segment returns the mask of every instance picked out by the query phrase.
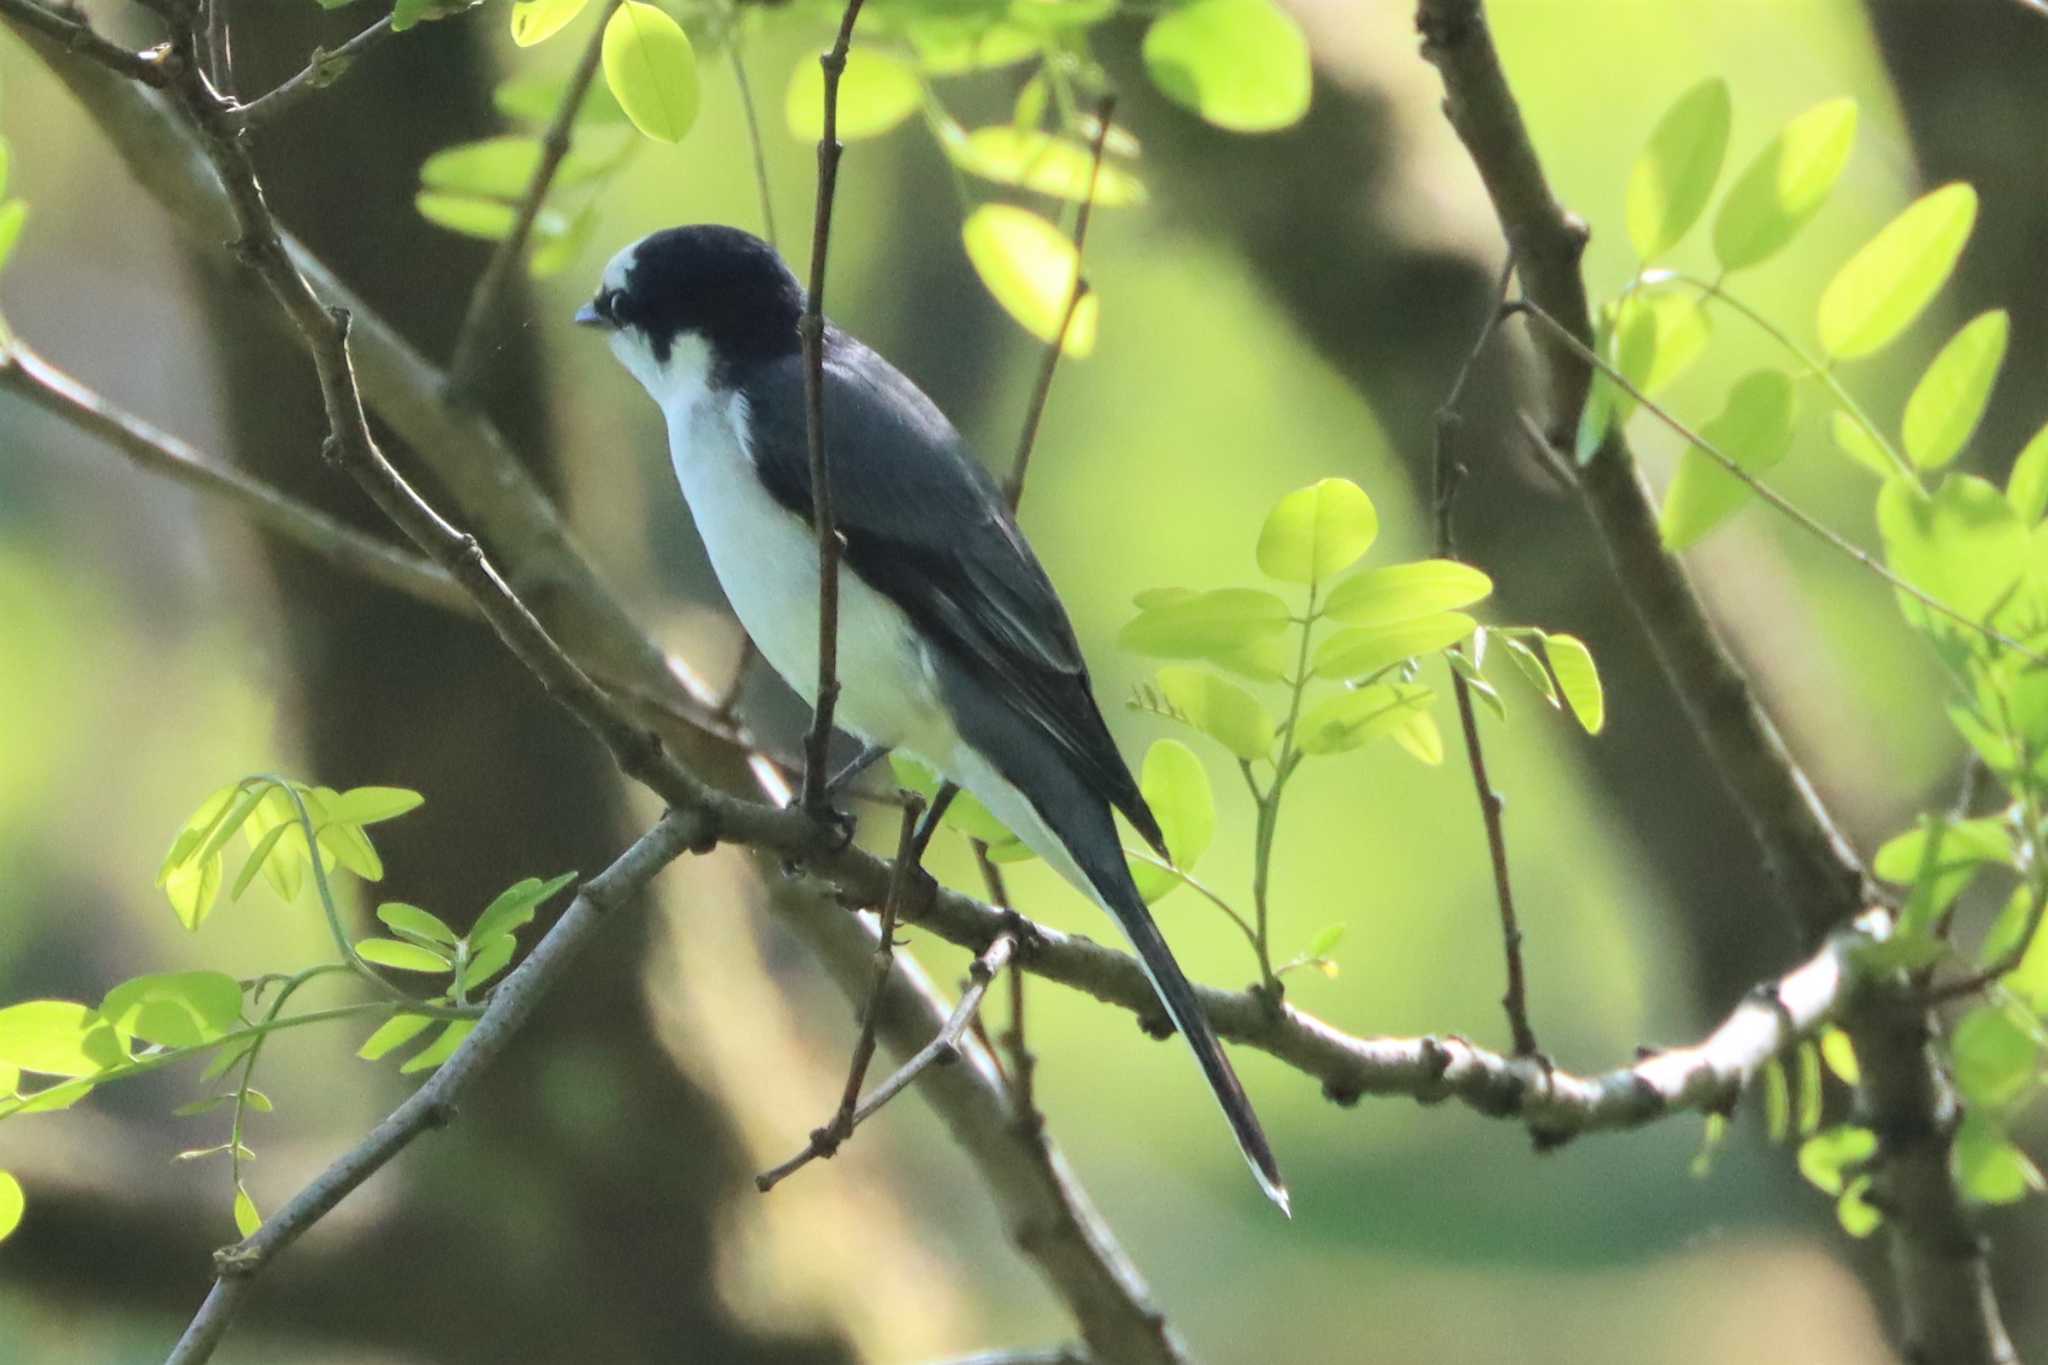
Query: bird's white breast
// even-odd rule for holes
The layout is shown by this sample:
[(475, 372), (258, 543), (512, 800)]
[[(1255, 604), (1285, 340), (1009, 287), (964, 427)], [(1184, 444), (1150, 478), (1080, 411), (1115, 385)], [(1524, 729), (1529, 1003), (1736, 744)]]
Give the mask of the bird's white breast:
[[(739, 620), (774, 670), (808, 702), (815, 702), (818, 659), (818, 554), (811, 526), (769, 496), (744, 445), (745, 400), (739, 393), (712, 390), (704, 379), (709, 359), (686, 353), (701, 341), (679, 338), (658, 399), (666, 416), (673, 467), (717, 576)], [(904, 749), (943, 764), (955, 745), (954, 731), (938, 701), (932, 669), (910, 621), (900, 608), (842, 565), (838, 632), (839, 724), (870, 744)]]

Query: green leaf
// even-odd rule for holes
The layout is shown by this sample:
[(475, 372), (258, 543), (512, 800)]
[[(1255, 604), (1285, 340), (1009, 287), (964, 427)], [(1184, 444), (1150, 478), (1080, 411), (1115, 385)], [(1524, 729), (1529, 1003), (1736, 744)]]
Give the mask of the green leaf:
[(1727, 81), (1716, 76), (1697, 84), (1680, 96), (1657, 124), (1632, 171), (1627, 189), (1626, 222), (1628, 237), (1640, 259), (1647, 262), (1677, 243), (1700, 217), (1711, 196), (1725, 158), (1731, 122), (1731, 102)]
[(1838, 1027), (1828, 1026), (1820, 1035), (1820, 1053), (1829, 1070), (1844, 1083), (1853, 1087), (1860, 1083), (1860, 1071), (1852, 1042), (1847, 1034)]
[(633, 124), (650, 138), (671, 143), (679, 142), (697, 118), (700, 94), (694, 49), (686, 33), (666, 12), (641, 0), (624, 0), (608, 19), (602, 42), (602, 64), (609, 88)]
[(220, 1038), (241, 1023), (241, 987), (234, 977), (209, 970), (139, 976), (112, 988), (101, 1003), (99, 1015), (123, 1035), (172, 1048), (192, 1047)]
[[(1730, 458), (1747, 473), (1758, 475), (1782, 460), (1791, 446), (1794, 422), (1794, 387), (1790, 376), (1768, 368), (1744, 376), (1732, 388), (1721, 412), (1700, 429), (1702, 439)], [(1661, 515), (1661, 533), (1667, 548), (1676, 551), (1690, 547), (1755, 496), (1743, 482), (1699, 448), (1688, 446), (1682, 456)]]
[(492, 938), (512, 934), (532, 920), (538, 907), (576, 879), (577, 873), (568, 872), (546, 881), (531, 877), (521, 880), (499, 894), (485, 909), (469, 931), (468, 940), (473, 952), (479, 952)]
[(1802, 1137), (1812, 1135), (1819, 1128), (1824, 1098), (1819, 1050), (1810, 1042), (1801, 1043), (1796, 1052), (1799, 1069), (1799, 1079), (1797, 1087), (1797, 1130)]
[(515, 44), (521, 48), (537, 45), (555, 34), (576, 18), (587, 5), (588, 0), (517, 0), (511, 10), (510, 31)]
[[(523, 198), (543, 157), (542, 145), (538, 137), (523, 135), (503, 135), (448, 147), (434, 153), (422, 163), (419, 174), (421, 184), (429, 189), (460, 195), (516, 200)], [(364, 790), (395, 791), (400, 789), (373, 788)]]
[(485, 240), (498, 241), (510, 236), (517, 222), (517, 208), (500, 200), (423, 190), (414, 197), (415, 208), (427, 221), (450, 231)]
[(1710, 1174), (1714, 1158), (1725, 1143), (1728, 1127), (1728, 1119), (1724, 1114), (1711, 1113), (1706, 1116), (1701, 1146), (1689, 1163), (1689, 1173), (1695, 1179), (1704, 1179)]
[(1969, 1011), (1956, 1024), (1950, 1039), (1954, 1078), (1958, 1089), (1968, 1103), (1995, 1108), (2016, 1099), (2029, 1087), (2040, 1069), (2042, 1046), (2036, 1023), (2015, 1004), (1986, 1004)]
[(412, 1074), (437, 1067), (449, 1059), (462, 1042), (476, 1028), (476, 1020), (456, 1020), (450, 1022), (433, 1042), (399, 1066), (400, 1074)]
[(1092, 149), (1072, 139), (1000, 123), (964, 133), (949, 126), (942, 144), (953, 162), (964, 171), (999, 184), (1009, 185), (1076, 202), (1086, 200), (1093, 175), (1094, 203), (1104, 206), (1125, 206), (1146, 203), (1146, 191), (1141, 181), (1132, 172), (1106, 161), (1095, 174)]
[(1118, 634), (1120, 646), (1151, 657), (1184, 659), (1229, 654), (1261, 641), (1274, 638), (1286, 632), (1292, 615), (1286, 603), (1273, 593), (1252, 589), (1223, 589), (1166, 600), (1151, 598), (1161, 604), (1145, 609)]
[(1852, 99), (1840, 98), (1817, 106), (1794, 118), (1738, 177), (1723, 200), (1713, 231), (1715, 253), (1724, 271), (1738, 270), (1760, 263), (1788, 244), (1822, 206), (1845, 168), (1854, 140), (1858, 107)]
[(908, 22), (906, 33), (922, 70), (931, 75), (949, 76), (1000, 68), (1039, 56), (1045, 50), (1042, 38), (1026, 29), (975, 14), (959, 15), (940, 12), (918, 14)]
[(1369, 549), (1378, 534), (1378, 515), (1369, 497), (1354, 482), (1339, 478), (1327, 478), (1283, 496), (1267, 516), (1258, 539), (1257, 560), (1262, 572), (1280, 581), (1312, 585), (1323, 582), (1352, 564)]
[(422, 946), (398, 940), (372, 937), (359, 940), (355, 949), (366, 961), (397, 970), (431, 973), (445, 973), (452, 970), (452, 963), (443, 955)]
[[(0, 1118), (15, 1113), (24, 1114), (59, 1111), (71, 1107), (91, 1093), (95, 1086), (91, 1079), (72, 1079), (21, 1097), (13, 1107), (0, 1106)], [(107, 1037), (112, 1038), (112, 1032), (108, 1029)]]
[(2048, 424), (2044, 424), (2029, 441), (2016, 458), (2007, 483), (2007, 496), (2021, 520), (2029, 526), (2037, 525), (2048, 510)]
[(1791, 1107), (1789, 1081), (1780, 1059), (1772, 1058), (1763, 1067), (1761, 1077), (1766, 1135), (1772, 1143), (1782, 1142), (1788, 1137), (1790, 1129)]
[(2009, 832), (1996, 816), (1959, 821), (1924, 818), (1918, 827), (1888, 840), (1878, 851), (1871, 867), (1879, 878), (1912, 888), (1902, 914), (1902, 929), (1909, 933), (1925, 933), (1986, 864), (2012, 866), (2015, 856)]
[(1296, 726), (1295, 743), (1304, 754), (1325, 755), (1352, 751), (1396, 730), (1406, 719), (1432, 705), (1434, 693), (1428, 687), (1414, 684), (1382, 684), (1336, 693), (1309, 707)]
[(1974, 225), (1978, 202), (1975, 190), (1966, 183), (1954, 183), (1931, 192), (1909, 206), (1844, 264), (1824, 290), (1818, 307), (1817, 328), (1823, 350), (1837, 361), (1859, 358), (1882, 348), (1914, 321), (1948, 279)]
[(1453, 560), (1431, 559), (1361, 571), (1337, 584), (1321, 608), (1325, 617), (1352, 626), (1387, 626), (1470, 605), (1490, 596), (1493, 581), (1478, 569)]
[(171, 871), (160, 883), (177, 916), (187, 929), (196, 932), (217, 902), (223, 874), (222, 858), (217, 854), (212, 857), (184, 862)]
[(1552, 706), (1561, 706), (1562, 702), (1547, 666), (1534, 650), (1524, 643), (1514, 634), (1498, 630), (1490, 633), (1489, 638), (1499, 642), (1505, 654), (1515, 666), (1517, 673)]
[(115, 1030), (84, 1004), (58, 1000), (35, 1000), (0, 1009), (0, 1061), (31, 1073), (68, 1077), (87, 1077), (127, 1059)]
[(28, 204), (18, 197), (0, 204), (0, 268), (4, 268), (24, 229), (28, 211)]
[[(1949, 475), (1930, 497), (1900, 478), (1887, 483), (1878, 494), (1877, 518), (1890, 568), (1902, 578), (1971, 620), (1983, 620), (2009, 593), (2027, 567), (2031, 537), (2006, 498), (1989, 482), (1967, 475)], [(1948, 623), (1933, 619), (1921, 604), (1902, 598), (1901, 607), (1910, 620), (1943, 629)]]
[(1857, 1177), (1848, 1184), (1837, 1203), (1836, 1209), (1838, 1221), (1846, 1233), (1853, 1238), (1860, 1239), (1870, 1236), (1883, 1224), (1883, 1214), (1869, 1199), (1873, 1178), (1866, 1174)]
[(294, 827), (287, 825), (274, 825), (263, 834), (243, 863), (230, 891), (230, 900), (238, 901), (283, 838), (289, 833), (294, 831)]
[(1837, 449), (1860, 465), (1884, 479), (1889, 479), (1899, 472), (1899, 468), (1882, 446), (1859, 422), (1846, 411), (1838, 410), (1831, 414), (1830, 429), (1832, 440)]
[(1316, 934), (1307, 947), (1304, 955), (1310, 959), (1327, 958), (1341, 942), (1346, 930), (1346, 924), (1336, 923), (1325, 927)]
[(0, 1171), (0, 1242), (4, 1242), (18, 1228), (25, 1211), (25, 1195), (19, 1180), (10, 1172)]
[(274, 1104), (264, 1092), (253, 1087), (249, 1087), (242, 1092), (246, 1101), (247, 1108), (254, 1112), (271, 1113), (274, 1109)]
[(493, 978), (509, 964), (517, 948), (516, 939), (509, 935), (502, 935), (492, 940), (465, 965), (458, 978), (463, 993), (472, 992)]
[(1483, 650), (1487, 632), (1482, 628), (1475, 631), (1471, 653), (1456, 651), (1447, 652), (1443, 657), (1452, 670), (1465, 680), (1471, 692), (1504, 724), (1507, 719), (1505, 704), (1498, 692), (1484, 676), (1476, 659)]
[[(914, 65), (889, 50), (867, 47), (850, 47), (838, 89), (836, 132), (842, 142), (871, 138), (893, 130), (918, 111), (923, 103), (923, 87)], [(785, 96), (785, 114), (788, 128), (798, 139), (815, 142), (823, 138), (824, 73), (818, 59), (806, 56), (795, 67)]]
[(243, 826), (253, 849), (262, 848), (272, 829), (282, 826), (288, 831), (271, 845), (272, 850), (263, 860), (263, 873), (267, 881), (281, 898), (289, 901), (297, 898), (311, 856), (295, 807), (285, 792), (272, 787)]
[[(498, 112), (509, 118), (543, 126), (550, 123), (567, 93), (568, 79), (560, 75), (531, 74), (515, 76), (499, 84), (493, 91), (493, 103)], [(576, 125), (621, 125), (629, 122), (604, 82), (592, 82), (574, 119)]]
[(1441, 765), (1445, 755), (1444, 741), (1434, 715), (1427, 711), (1418, 711), (1406, 716), (1391, 732), (1391, 738), (1406, 752), (1423, 764), (1434, 767)]
[[(1639, 289), (1620, 300), (1610, 344), (1609, 363), (1641, 393), (1654, 398), (1703, 356), (1711, 338), (1710, 320), (1701, 299), (1675, 289)], [(1616, 390), (1610, 400), (1616, 423), (1627, 421), (1636, 408), (1636, 398), (1606, 378), (1605, 382)]]
[(1587, 646), (1573, 635), (1546, 632), (1538, 643), (1547, 653), (1551, 669), (1573, 714), (1587, 734), (1598, 735), (1604, 726), (1604, 693), (1595, 663)]
[(1291, 126), (1306, 114), (1311, 98), (1312, 76), (1308, 43), (1296, 20), (1269, 0), (1196, 0), (1165, 12), (1147, 30), (1141, 50), (1148, 75), (1161, 92), (1213, 125), (1235, 132), (1266, 132)]
[(1248, 761), (1271, 758), (1277, 725), (1264, 706), (1249, 692), (1217, 676), (1192, 667), (1172, 666), (1159, 670), (1156, 682), (1170, 705), (1187, 718), (1190, 724), (1219, 741), (1235, 755)]
[(388, 902), (377, 907), (376, 917), (395, 932), (425, 941), (453, 947), (460, 941), (460, 936), (440, 918), (418, 907), (406, 903)]
[[(1205, 767), (1193, 751), (1175, 739), (1159, 739), (1150, 746), (1144, 759), (1140, 784), (1142, 794), (1158, 822), (1174, 865), (1183, 871), (1191, 870), (1210, 844), (1215, 832), (1216, 816), (1213, 793)], [(1171, 873), (1142, 860), (1131, 859), (1131, 872), (1143, 899), (1151, 904), (1182, 883)]]
[(2047, 1187), (2039, 1170), (2027, 1155), (2014, 1144), (2000, 1125), (1980, 1109), (1967, 1110), (1953, 1140), (1951, 1158), (1958, 1184), (1967, 1198), (1984, 1204), (2005, 1205), (2014, 1203)]
[(357, 1057), (374, 1062), (407, 1043), (431, 1026), (434, 1021), (429, 1016), (398, 1014), (387, 1020), (374, 1031), (358, 1050)]
[(245, 1240), (254, 1235), (262, 1227), (262, 1219), (252, 1198), (242, 1186), (237, 1184), (233, 1205), (233, 1217), (238, 1231)]
[(1314, 676), (1335, 679), (1351, 679), (1369, 676), (1403, 659), (1442, 651), (1469, 638), (1477, 624), (1471, 616), (1458, 612), (1444, 612), (1435, 616), (1378, 627), (1357, 627), (1339, 631), (1325, 638), (1314, 652), (1312, 670)]
[(1838, 1125), (1808, 1139), (1800, 1147), (1797, 1162), (1802, 1175), (1822, 1191), (1831, 1195), (1841, 1194), (1847, 1182), (1846, 1171), (1868, 1161), (1876, 1154), (1878, 1146), (1876, 1134), (1871, 1129), (1850, 1125)]
[[(971, 264), (990, 293), (1009, 315), (1040, 341), (1050, 344), (1060, 332), (1079, 266), (1072, 241), (1046, 218), (1009, 204), (985, 204), (969, 214), (962, 228), (963, 243)], [(1061, 346), (1065, 354), (1082, 358), (1093, 352), (1100, 305), (1092, 290), (1081, 296)]]
[(392, 13), (392, 32), (403, 32), (421, 22), (439, 20), (459, 14), (480, 4), (483, 0), (396, 0)]
[(1922, 469), (1940, 468), (1950, 462), (1962, 451), (1979, 424), (2005, 355), (2009, 333), (2009, 315), (2002, 309), (1983, 313), (1961, 328), (1934, 358), (1910, 395), (1903, 414), (1902, 435), (1907, 455)]

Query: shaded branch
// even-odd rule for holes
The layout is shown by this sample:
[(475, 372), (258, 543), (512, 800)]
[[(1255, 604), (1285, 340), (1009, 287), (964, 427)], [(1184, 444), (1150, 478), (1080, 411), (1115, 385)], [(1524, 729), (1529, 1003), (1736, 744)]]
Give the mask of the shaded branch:
[[(316, 47), (305, 67), (262, 96), (236, 107), (230, 116), (243, 129), (253, 128), (294, 108), (317, 92), (338, 82), (360, 57), (381, 44), (393, 34), (393, 17), (387, 14), (332, 51)], [(215, 17), (224, 12), (223, 0), (214, 0)]]
[(473, 1080), (499, 1056), (606, 918), (683, 852), (702, 845), (706, 834), (700, 816), (669, 812), (602, 873), (583, 884), (568, 909), (497, 989), (478, 1024), (434, 1075), (365, 1136), (268, 1219), (254, 1235), (216, 1255), (216, 1282), (165, 1365), (199, 1365), (209, 1359), (249, 1294), (256, 1278), (276, 1257), (421, 1134), (452, 1121), (459, 1098)]
[(308, 550), (339, 568), (443, 609), (474, 615), (474, 603), (449, 574), (439, 567), (381, 539), (359, 531), (241, 471), (211, 459), (183, 441), (118, 408), (15, 340), (0, 351), (0, 387), (115, 447), (140, 468), (218, 500), (258, 526)]
[(574, 123), (599, 69), (607, 23), (619, 0), (608, 1), (565, 87), (560, 102), (542, 138), (540, 159), (518, 204), (511, 230), (497, 243), (470, 296), (452, 351), (445, 382), (451, 403), (460, 407), (472, 398), (483, 364), (494, 348), (489, 347), (492, 330), (513, 277), (524, 258), (528, 241), (564, 158), (571, 148)]
[(163, 47), (138, 53), (100, 37), (82, 18), (59, 12), (33, 0), (0, 0), (0, 17), (25, 33), (32, 33), (68, 53), (76, 55), (122, 77), (156, 88), (166, 85), (173, 75), (170, 55)]

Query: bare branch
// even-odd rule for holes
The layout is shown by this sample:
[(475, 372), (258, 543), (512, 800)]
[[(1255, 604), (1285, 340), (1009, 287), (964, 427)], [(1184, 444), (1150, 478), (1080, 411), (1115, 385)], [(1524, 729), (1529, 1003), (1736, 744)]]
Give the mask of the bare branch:
[(490, 1005), (468, 1036), (429, 1080), (265, 1222), (254, 1235), (216, 1255), (216, 1281), (200, 1309), (166, 1360), (166, 1365), (199, 1365), (210, 1358), (260, 1274), (277, 1256), (422, 1133), (452, 1121), (459, 1098), (471, 1082), (502, 1053), (548, 991), (558, 985), (571, 961), (609, 916), (680, 854), (703, 845), (709, 833), (702, 816), (669, 812), (602, 873), (583, 884), (567, 911), (493, 993)]
[(741, 37), (744, 15), (742, 10), (740, 20), (735, 21), (729, 46), (729, 57), (746, 126), (762, 221), (762, 236), (775, 251), (781, 251), (767, 166), (765, 147), (751, 84), (746, 68)]
[(259, 526), (318, 555), (342, 569), (446, 610), (474, 616), (475, 604), (450, 575), (436, 565), (379, 538), (370, 536), (286, 495), (265, 482), (216, 461), (176, 438), (125, 412), (16, 341), (0, 351), (0, 386), (117, 448), (139, 467), (221, 501)]
[(460, 407), (471, 400), (485, 360), (492, 354), (491, 329), (513, 277), (523, 261), (531, 234), (561, 165), (572, 145), (575, 120), (598, 72), (607, 22), (620, 0), (607, 0), (599, 20), (583, 50), (541, 141), (541, 155), (517, 209), (511, 230), (497, 243), (470, 296), (449, 363), (446, 382), (451, 403)]
[(379, 45), (393, 34), (393, 17), (387, 14), (332, 51), (316, 48), (305, 67), (267, 93), (236, 108), (231, 116), (242, 128), (254, 128), (288, 111), (321, 90), (339, 81), (359, 58)]
[(170, 56), (164, 48), (138, 53), (99, 37), (82, 18), (69, 17), (33, 0), (0, 0), (0, 16), (22, 29), (36, 34), (117, 74), (152, 87), (162, 87), (171, 80)]
[(1085, 192), (1078, 209), (1073, 234), (1075, 273), (1058, 330), (1046, 348), (1034, 389), (1029, 401), (1019, 444), (1003, 488), (1013, 512), (1019, 505), (1031, 457), (1056, 370), (1079, 306), (1091, 288), (1082, 270), (1085, 241), (1116, 102), (1114, 92), (1103, 94), (1098, 104), (1089, 175)]

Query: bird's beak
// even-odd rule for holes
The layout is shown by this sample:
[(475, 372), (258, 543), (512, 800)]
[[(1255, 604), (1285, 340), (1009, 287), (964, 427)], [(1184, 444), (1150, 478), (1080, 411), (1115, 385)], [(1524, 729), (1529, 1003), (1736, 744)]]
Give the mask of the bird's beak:
[(597, 311), (593, 301), (585, 301), (574, 315), (574, 322), (580, 326), (603, 328), (609, 325)]

